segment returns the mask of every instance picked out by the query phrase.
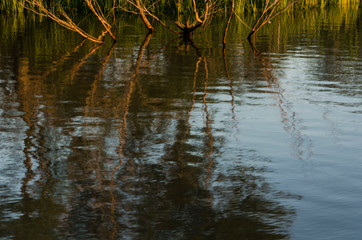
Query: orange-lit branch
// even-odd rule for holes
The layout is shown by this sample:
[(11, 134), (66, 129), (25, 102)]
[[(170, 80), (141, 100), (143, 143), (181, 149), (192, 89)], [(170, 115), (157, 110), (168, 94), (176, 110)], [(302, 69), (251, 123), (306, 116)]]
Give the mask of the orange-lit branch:
[(247, 38), (250, 42), (252, 36), (263, 26), (267, 23), (270, 23), (271, 20), (278, 15), (295, 3), (300, 0), (296, 0), (288, 4), (283, 8), (276, 12), (275, 11), (277, 7), (284, 0), (276, 0), (272, 3), (269, 2), (269, 0), (266, 0), (264, 8), (260, 16), (252, 28)]
[[(100, 38), (97, 38), (89, 34), (82, 29), (76, 24), (74, 22), (68, 15), (61, 6), (62, 5), (57, 5), (57, 8), (48, 9), (44, 4), (42, 0), (24, 0), (24, 8), (25, 8), (39, 15), (48, 17), (62, 26), (72, 31), (76, 32), (85, 38), (97, 43), (103, 43)], [(115, 38), (111, 31), (110, 32), (111, 27), (105, 19), (102, 12), (100, 10), (98, 3), (96, 4), (98, 10), (95, 9), (93, 1), (97, 0), (85, 0), (89, 7), (99, 20), (105, 28), (108, 33), (112, 38), (115, 42)], [(58, 11), (61, 16), (57, 16), (56, 11)]]

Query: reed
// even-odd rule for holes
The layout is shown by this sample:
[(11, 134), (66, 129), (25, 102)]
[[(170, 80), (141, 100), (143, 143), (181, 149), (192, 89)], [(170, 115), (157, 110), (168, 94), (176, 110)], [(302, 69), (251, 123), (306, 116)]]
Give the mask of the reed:
[[(142, 1), (145, 6), (150, 6), (150, 10), (159, 14), (163, 14), (181, 16), (193, 11), (192, 1), (188, 0), (161, 0), (157, 1), (151, 0)], [(336, 6), (342, 7), (347, 7), (353, 5), (359, 5), (362, 0), (301, 0), (292, 8), (296, 11), (308, 9), (323, 9)], [(237, 14), (241, 15), (245, 13), (256, 13), (262, 10), (264, 2), (263, 0), (240, 0), (235, 2), (234, 10)], [(62, 5), (65, 10), (77, 13), (89, 13), (90, 11), (85, 0), (63, 0)], [(0, 3), (0, 12), (8, 12), (15, 13), (23, 12), (23, 6), (24, 0), (2, 0)], [(99, 3), (101, 10), (105, 12), (112, 10), (114, 3), (118, 12), (123, 12), (123, 7), (127, 4), (127, 0), (100, 0)], [(232, 0), (217, 0), (215, 6), (217, 12), (226, 14), (232, 3)], [(53, 6), (59, 1), (53, 0), (47, 0), (48, 6)], [(203, 1), (197, 1), (201, 6)]]
[(2, 12), (15, 13), (19, 13), (23, 12), (23, 8), (21, 4), (25, 1), (23, 0), (3, 0), (1, 1), (0, 2), (0, 13)]
[(296, 5), (296, 9), (322, 9), (329, 8), (337, 6), (342, 8), (355, 5), (358, 5), (362, 2), (359, 0), (305, 0), (298, 2)]

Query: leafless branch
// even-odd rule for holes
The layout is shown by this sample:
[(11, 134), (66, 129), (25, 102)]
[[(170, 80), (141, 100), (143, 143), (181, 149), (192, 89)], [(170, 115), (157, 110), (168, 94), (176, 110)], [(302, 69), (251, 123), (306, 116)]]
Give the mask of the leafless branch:
[(296, 0), (288, 4), (283, 8), (277, 12), (275, 12), (276, 9), (278, 5), (284, 1), (285, 0), (276, 0), (272, 3), (269, 2), (269, 0), (265, 0), (265, 5), (263, 10), (260, 16), (253, 26), (247, 38), (250, 42), (251, 41), (251, 37), (263, 26), (267, 23), (270, 23), (271, 20), (298, 1), (300, 0)]
[[(103, 33), (97, 38), (89, 34), (82, 29), (76, 24), (73, 21), (63, 9), (60, 4), (51, 8), (47, 8), (44, 4), (43, 0), (24, 0), (24, 7), (39, 15), (48, 17), (62, 26), (72, 31), (76, 32), (85, 38), (97, 43), (103, 43), (100, 37), (105, 35)], [(97, 17), (113, 40), (115, 41), (115, 37), (110, 30), (111, 28), (110, 24), (107, 22), (96, 0), (85, 0), (88, 6)], [(96, 5), (97, 11), (94, 7), (94, 2)], [(57, 15), (59, 12), (60, 16)]]

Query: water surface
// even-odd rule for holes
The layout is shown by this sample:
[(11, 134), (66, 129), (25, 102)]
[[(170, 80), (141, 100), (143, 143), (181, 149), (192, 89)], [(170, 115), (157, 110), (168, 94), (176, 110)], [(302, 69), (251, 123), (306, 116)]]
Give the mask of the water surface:
[[(340, 8), (333, 11), (281, 16), (257, 34), (253, 47), (244, 39), (248, 31), (235, 19), (230, 26), (226, 48), (221, 47), (224, 19), (217, 19), (189, 43), (184, 43), (174, 34), (160, 28), (152, 35), (147, 35), (141, 23), (131, 19), (119, 20), (116, 32), (118, 40), (115, 45), (108, 41), (99, 47), (48, 20), (29, 16), (0, 16), (0, 154), (0, 239), (359, 239), (362, 233), (362, 158), (362, 45), (361, 12), (356, 8), (345, 14)], [(96, 22), (88, 19), (86, 23), (92, 33), (99, 31)]]

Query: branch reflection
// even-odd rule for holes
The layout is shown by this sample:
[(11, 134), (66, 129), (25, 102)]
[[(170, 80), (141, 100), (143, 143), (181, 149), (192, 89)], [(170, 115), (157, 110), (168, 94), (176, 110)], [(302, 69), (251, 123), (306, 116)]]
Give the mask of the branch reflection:
[(232, 110), (232, 118), (234, 122), (234, 128), (237, 126), (238, 122), (236, 118), (235, 111), (235, 98), (233, 88), (233, 81), (230, 75), (229, 68), (227, 62), (226, 48), (224, 44), (223, 51), (223, 58), (224, 70), (227, 78), (229, 82), (229, 88), (230, 88), (229, 92), (231, 97)]
[[(70, 73), (62, 79), (69, 79), (71, 83), (76, 77), (82, 67), (86, 66), (87, 60), (97, 50), (102, 46), (98, 45), (94, 46), (80, 59), (74, 61), (72, 66), (69, 66), (69, 57), (80, 50), (84, 43), (82, 42), (50, 65), (49, 69), (45, 69), (39, 74), (34, 74), (30, 68), (30, 63), (25, 57), (18, 66), (16, 95), (20, 104), (19, 110), (23, 112), (22, 118), (26, 126), (23, 152), (25, 157), (24, 164), (26, 171), (22, 181), (21, 191), (23, 197), (19, 202), (8, 207), (22, 212), (22, 217), (7, 224), (7, 231), (19, 239), (32, 238), (36, 239), (53, 238), (58, 234), (68, 235), (71, 228), (64, 226), (65, 222), (72, 218), (72, 208), (69, 204), (72, 199), (68, 196), (59, 199), (59, 187), (64, 191), (69, 191), (64, 183), (58, 181), (60, 176), (64, 177), (61, 167), (62, 163), (57, 159), (68, 154), (63, 142), (70, 137), (65, 129), (58, 131), (56, 119), (63, 119), (62, 112), (55, 111), (57, 105), (56, 98), (57, 88), (49, 88), (46, 79), (52, 77), (51, 72), (62, 71), (65, 65)], [(104, 71), (114, 46), (112, 46), (100, 70), (94, 77), (89, 100), (86, 101), (85, 109), (89, 108), (92, 103), (92, 97)], [(96, 171), (95, 177), (100, 182), (104, 181), (101, 172), (97, 170), (100, 164), (101, 154), (96, 151), (88, 153), (96, 159), (95, 164), (88, 166)], [(74, 152), (78, 152), (78, 154), (69, 155), (69, 161), (79, 156), (79, 150), (71, 146)], [(63, 228), (67, 230), (59, 234), (53, 231), (55, 225), (59, 229)], [(27, 226), (30, 221), (32, 225), (24, 231), (15, 230), (23, 226)], [(87, 187), (78, 185), (81, 192), (87, 192)], [(79, 139), (73, 138), (71, 142), (76, 146)], [(68, 168), (69, 173), (68, 177), (72, 177), (72, 170)], [(71, 121), (67, 119), (64, 126)], [(39, 231), (40, 226), (43, 230)]]
[(295, 155), (301, 160), (307, 160), (311, 158), (313, 154), (312, 149), (312, 145), (311, 140), (302, 134), (300, 130), (301, 128), (299, 125), (300, 121), (297, 117), (297, 113), (292, 109), (292, 103), (288, 100), (286, 96), (285, 91), (280, 85), (278, 78), (274, 76), (273, 72), (274, 68), (269, 58), (265, 56), (257, 49), (252, 41), (249, 41), (250, 46), (253, 51), (255, 57), (257, 61), (263, 69), (263, 75), (265, 80), (268, 84), (268, 88), (272, 89), (271, 93), (273, 93), (276, 98), (277, 104), (280, 110), (281, 116), (281, 121), (284, 125), (284, 129), (289, 133), (290, 133), (294, 140), (292, 146)]
[[(117, 211), (119, 215), (119, 236), (126, 236), (132, 238), (144, 237), (163, 238), (170, 238), (176, 233), (185, 238), (209, 237), (214, 236), (221, 239), (230, 238), (260, 238), (277, 239), (286, 237), (288, 233), (276, 230), (283, 224), (289, 225), (293, 212), (270, 199), (272, 191), (263, 177), (258, 174), (266, 170), (246, 166), (234, 159), (233, 169), (228, 170), (229, 174), (225, 175), (221, 169), (228, 166), (216, 161), (215, 157), (220, 151), (214, 146), (222, 147), (223, 137), (214, 138), (213, 121), (208, 99), (208, 88), (210, 84), (210, 64), (195, 44), (182, 42), (178, 47), (176, 52), (169, 51), (163, 55), (164, 63), (176, 61), (181, 69), (186, 63), (189, 69), (193, 66), (193, 72), (184, 73), (190, 78), (182, 80), (182, 84), (178, 85), (170, 80), (164, 86), (161, 80), (157, 81), (158, 74), (152, 76), (136, 71), (137, 84), (142, 85), (143, 92), (134, 91), (127, 115), (127, 132), (123, 149), (124, 164), (114, 173), (114, 194), (118, 196)], [(231, 231), (223, 231), (231, 223), (238, 227)], [(152, 98), (157, 98), (157, 109), (147, 104), (147, 102), (156, 102)], [(190, 48), (195, 49), (196, 58), (191, 58)], [(173, 63), (169, 69), (171, 73), (175, 71)], [(183, 102), (176, 104), (181, 94)], [(201, 74), (203, 82), (198, 81)], [(185, 53), (179, 53), (182, 47)], [(173, 89), (174, 83), (178, 89)], [(272, 217), (274, 222), (268, 222)]]
[[(220, 98), (226, 91), (227, 105), (232, 105), (232, 114), (221, 119), (235, 122), (235, 83), (228, 65), (225, 52), (215, 51), (215, 56), (206, 55), (202, 44), (189, 39), (163, 45), (150, 40), (159, 37), (157, 33), (140, 38), (140, 43), (132, 41), (106, 47), (108, 45), (86, 47), (83, 42), (49, 65), (40, 75), (29, 75), (29, 69), (22, 69), (24, 75), (19, 77), (17, 92), (26, 127), (24, 141), (24, 175), (22, 185), (22, 199), (11, 207), (14, 212), (24, 209), (22, 219), (12, 220), (5, 226), (17, 238), (22, 238), (30, 231), (16, 232), (16, 227), (11, 228), (12, 223), (26, 222), (35, 219), (40, 227), (47, 221), (49, 236), (35, 236), (39, 239), (75, 238), (134, 239), (145, 238), (166, 239), (177, 238), (181, 239), (204, 238), (233, 239), (247, 238), (262, 239), (279, 239), (288, 237), (287, 229), (295, 213), (275, 199), (275, 192), (263, 176), (265, 169), (247, 165), (244, 161), (249, 158), (253, 160), (260, 158), (257, 153), (239, 146), (229, 152), (225, 127), (219, 125)], [(220, 83), (215, 75), (216, 69), (221, 69), (221, 75), (229, 80)]]

